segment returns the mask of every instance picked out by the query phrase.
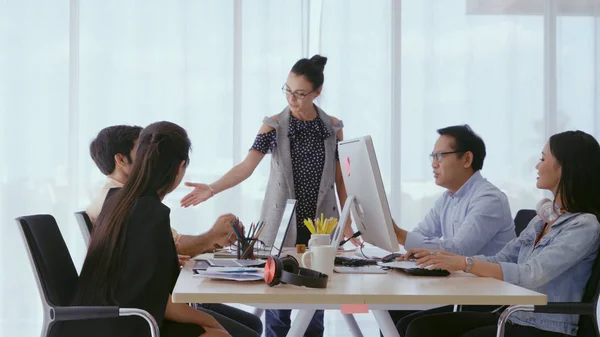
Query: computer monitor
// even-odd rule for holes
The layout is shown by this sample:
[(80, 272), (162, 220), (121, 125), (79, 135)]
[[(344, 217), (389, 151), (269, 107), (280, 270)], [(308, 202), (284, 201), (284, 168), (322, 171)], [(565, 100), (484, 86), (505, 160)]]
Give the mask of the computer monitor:
[[(296, 199), (288, 199), (279, 225), (277, 233), (272, 245), (265, 242), (265, 247), (260, 249), (254, 248), (255, 256), (259, 258), (267, 258), (270, 256), (279, 256), (281, 252), (286, 237), (289, 231), (296, 206)], [(231, 258), (237, 256), (237, 251), (231, 251), (231, 247), (229, 250), (216, 251), (214, 254), (214, 258)], [(263, 237), (262, 235), (259, 240)]]
[[(393, 227), (392, 218), (376, 156), (371, 136), (365, 136), (359, 138), (341, 141), (338, 149), (343, 178), (349, 199), (344, 206), (344, 210), (350, 203), (350, 209), (353, 216), (354, 222), (361, 234), (363, 241), (370, 243), (382, 249), (392, 252), (399, 251), (399, 245)], [(341, 226), (343, 220), (339, 219)], [(352, 202), (351, 196), (355, 197)]]
[(271, 256), (280, 256), (283, 248), (284, 242), (290, 227), (295, 210), (297, 201), (294, 199), (288, 199), (282, 217), (275, 239), (271, 248)]

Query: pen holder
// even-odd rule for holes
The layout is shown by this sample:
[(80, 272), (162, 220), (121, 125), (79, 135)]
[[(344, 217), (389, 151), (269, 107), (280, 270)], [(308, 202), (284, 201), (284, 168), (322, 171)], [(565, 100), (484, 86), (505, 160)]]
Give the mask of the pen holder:
[(237, 259), (254, 259), (254, 247), (258, 240), (257, 238), (240, 238), (237, 242)]

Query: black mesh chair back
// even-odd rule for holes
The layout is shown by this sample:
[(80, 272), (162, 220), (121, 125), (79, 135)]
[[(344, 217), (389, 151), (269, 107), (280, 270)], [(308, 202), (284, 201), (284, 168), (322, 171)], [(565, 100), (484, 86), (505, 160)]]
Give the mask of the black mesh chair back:
[(529, 223), (537, 214), (535, 210), (527, 209), (522, 209), (517, 212), (517, 213), (514, 220), (516, 236), (518, 237), (522, 231), (526, 228)]
[(33, 215), (16, 218), (24, 240), (42, 301), (44, 313), (44, 321), (41, 337), (59, 337), (52, 329), (55, 322), (86, 319), (110, 318), (135, 315), (143, 318), (149, 323), (151, 336), (159, 336), (159, 331), (156, 322), (152, 316), (146, 311), (139, 309), (120, 308), (115, 306), (81, 307), (70, 306), (78, 280), (78, 275), (67, 247), (64, 241), (54, 217), (50, 215)]
[(589, 336), (593, 336), (600, 337), (600, 333), (597, 322), (598, 323), (596, 311), (600, 294), (600, 253), (595, 260), (592, 272), (586, 286), (581, 305), (589, 313), (580, 316), (579, 324), (578, 337)]

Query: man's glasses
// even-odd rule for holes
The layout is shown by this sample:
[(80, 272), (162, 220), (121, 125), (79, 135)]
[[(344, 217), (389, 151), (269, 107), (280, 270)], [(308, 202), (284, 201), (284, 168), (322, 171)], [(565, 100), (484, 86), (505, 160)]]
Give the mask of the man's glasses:
[(443, 156), (449, 154), (462, 153), (466, 152), (461, 150), (462, 151), (455, 151), (443, 152), (433, 153), (429, 155), (431, 162), (435, 162), (433, 161), (439, 162), (442, 160)]
[(304, 99), (307, 96), (311, 93), (315, 91), (316, 90), (313, 90), (307, 93), (301, 93), (293, 92), (284, 85), (281, 89), (285, 96), (289, 98), (290, 97), (292, 96), (298, 100)]

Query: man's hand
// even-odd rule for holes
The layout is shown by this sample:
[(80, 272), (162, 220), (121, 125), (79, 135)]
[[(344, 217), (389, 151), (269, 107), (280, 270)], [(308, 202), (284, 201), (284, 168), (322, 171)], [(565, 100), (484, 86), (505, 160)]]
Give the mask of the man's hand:
[[(182, 255), (178, 254), (178, 262), (180, 267), (182, 267), (185, 265), (186, 261), (190, 260), (191, 257), (188, 255)], [(179, 242), (175, 242), (176, 250), (179, 251), (179, 246), (180, 246)]]
[[(230, 239), (235, 237), (234, 231), (231, 222), (236, 222), (236, 216), (232, 214), (226, 214), (218, 217), (218, 218), (212, 227), (208, 232), (213, 239), (215, 246), (219, 246), (217, 248), (223, 247), (231, 244)], [(244, 228), (243, 225), (240, 223), (243, 232)]]
[(188, 260), (190, 260), (190, 256), (186, 255), (178, 255), (179, 266), (182, 267), (183, 267)]

